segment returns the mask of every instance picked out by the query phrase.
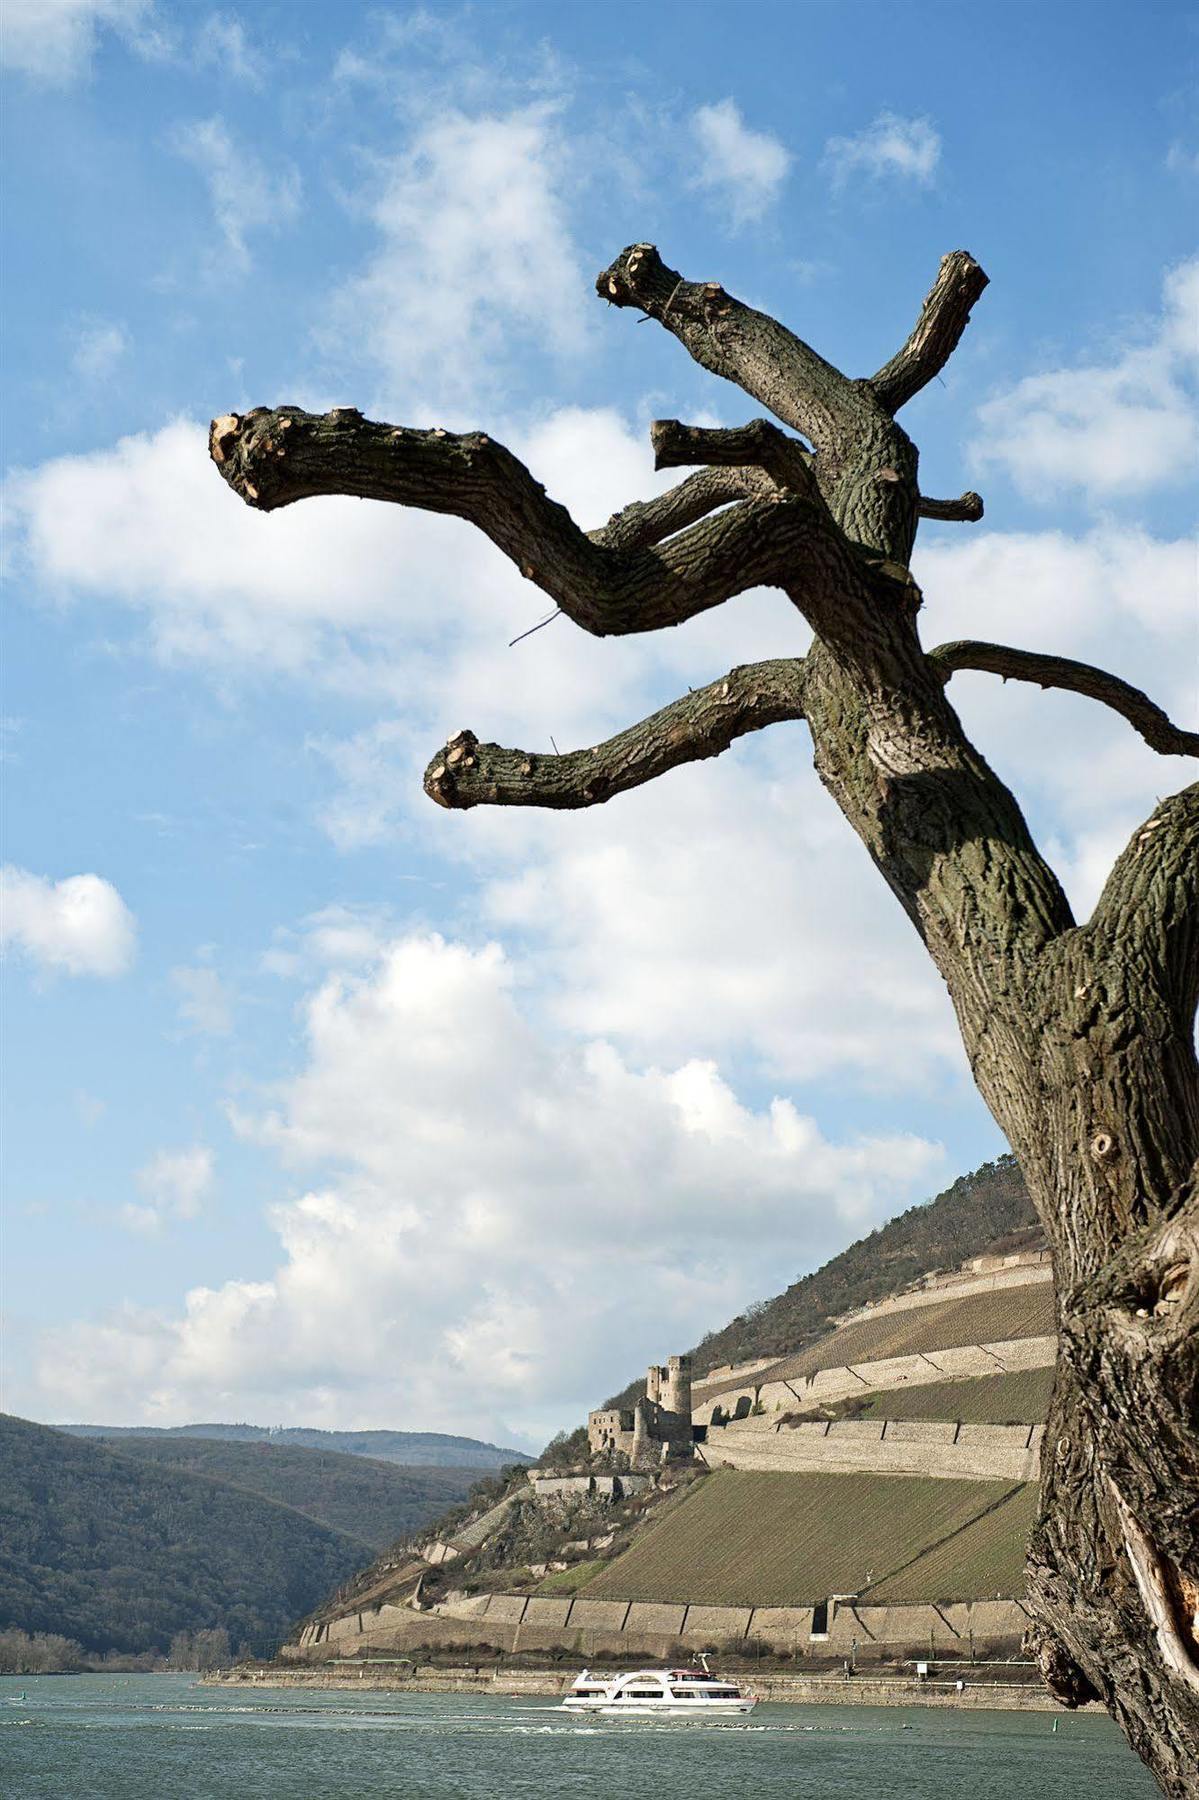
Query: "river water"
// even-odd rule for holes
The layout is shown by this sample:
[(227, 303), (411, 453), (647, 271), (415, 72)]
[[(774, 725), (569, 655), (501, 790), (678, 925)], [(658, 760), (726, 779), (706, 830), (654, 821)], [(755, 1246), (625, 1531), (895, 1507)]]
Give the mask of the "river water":
[(1053, 1717), (1049, 1714), (834, 1706), (761, 1705), (745, 1723), (709, 1724), (582, 1720), (560, 1713), (553, 1699), (313, 1690), (242, 1690), (202, 1687), (194, 1676), (0, 1677), (0, 1792), (6, 1800), (477, 1800), (609, 1796), (619, 1800), (773, 1800), (1087, 1800), (1152, 1800), (1158, 1789), (1105, 1717)]

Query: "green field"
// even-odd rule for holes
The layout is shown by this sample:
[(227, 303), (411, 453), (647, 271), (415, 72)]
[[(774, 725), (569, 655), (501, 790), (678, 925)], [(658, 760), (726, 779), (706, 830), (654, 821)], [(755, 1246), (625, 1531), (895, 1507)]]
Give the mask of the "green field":
[(705, 1479), (583, 1590), (585, 1597), (732, 1605), (810, 1605), (837, 1593), (861, 1592), (867, 1600), (948, 1600), (1019, 1595), (1023, 1588), (1023, 1561), (1034, 1490), (994, 1481), (965, 1481), (867, 1474), (801, 1474), (720, 1470)]
[(1048, 1367), (1036, 1369), (878, 1391), (857, 1399), (840, 1402), (826, 1411), (840, 1417), (998, 1424), (1039, 1424), (1045, 1419), (1053, 1386), (1055, 1369)]

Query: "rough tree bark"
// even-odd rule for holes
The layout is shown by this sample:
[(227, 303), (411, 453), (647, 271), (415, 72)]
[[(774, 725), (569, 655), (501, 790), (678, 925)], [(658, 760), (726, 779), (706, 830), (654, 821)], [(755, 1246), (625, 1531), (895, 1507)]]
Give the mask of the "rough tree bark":
[(1115, 676), (1076, 662), (978, 642), (923, 649), (917, 628), (921, 594), (908, 569), (919, 518), (975, 520), (983, 513), (977, 494), (937, 501), (919, 493), (916, 449), (894, 414), (946, 364), (988, 279), (964, 251), (946, 257), (906, 344), (870, 379), (849, 379), (783, 326), (710, 283), (688, 282), (642, 243), (626, 249), (596, 281), (602, 298), (660, 321), (705, 368), (752, 395), (799, 438), (762, 419), (729, 432), (660, 421), (652, 430), (658, 466), (699, 468), (667, 494), (626, 509), (601, 530), (584, 533), (508, 451), (486, 436), (391, 428), (344, 409), (320, 417), (289, 407), (214, 420), (210, 451), (227, 483), (250, 505), (267, 511), (313, 494), (349, 493), (456, 515), (476, 525), (580, 627), (599, 636), (672, 627), (758, 584), (784, 589), (815, 634), (806, 658), (741, 666), (602, 744), (563, 757), (503, 748), (463, 731), (432, 758), (424, 786), (438, 804), (589, 807), (779, 720), (806, 719), (820, 776), (918, 931), (949, 989), (976, 1083), (1018, 1158), (1053, 1251), (1061, 1348), (1028, 1572), (1036, 1651), (1049, 1686), (1069, 1705), (1099, 1695), (1169, 1796), (1199, 1793), (1199, 1092), (1192, 1028), (1199, 991), (1199, 785), (1161, 803), (1119, 858), (1091, 920), (1080, 926), (1010, 793), (968, 739), (945, 691), (955, 671), (971, 668), (1085, 694), (1117, 711), (1162, 755), (1199, 754), (1199, 735), (1179, 729), (1143, 694)]

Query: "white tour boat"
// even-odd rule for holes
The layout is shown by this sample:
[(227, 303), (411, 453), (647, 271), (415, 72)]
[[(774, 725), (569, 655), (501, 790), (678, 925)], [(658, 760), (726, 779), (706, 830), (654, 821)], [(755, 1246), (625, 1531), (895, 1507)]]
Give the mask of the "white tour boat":
[(656, 1716), (712, 1718), (749, 1714), (757, 1703), (757, 1697), (743, 1692), (735, 1683), (710, 1673), (706, 1667), (638, 1671), (616, 1675), (603, 1675), (585, 1669), (577, 1678), (561, 1706), (564, 1711), (609, 1716)]

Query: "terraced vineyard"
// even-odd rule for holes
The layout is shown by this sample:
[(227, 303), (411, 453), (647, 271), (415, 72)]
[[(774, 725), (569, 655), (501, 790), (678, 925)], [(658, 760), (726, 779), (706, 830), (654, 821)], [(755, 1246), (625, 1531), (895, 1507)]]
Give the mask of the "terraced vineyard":
[[(860, 1362), (1027, 1337), (1052, 1336), (1056, 1331), (1052, 1286), (1045, 1282), (981, 1293), (861, 1320), (844, 1326), (816, 1344), (760, 1372), (755, 1380), (795, 1379), (815, 1374), (818, 1370)], [(705, 1390), (705, 1400), (721, 1390)], [(732, 1380), (728, 1387), (744, 1385)]]
[(1055, 1377), (1052, 1366), (967, 1379), (908, 1386), (872, 1393), (862, 1399), (843, 1402), (826, 1410), (842, 1417), (997, 1424), (1037, 1424), (1045, 1419)]
[(586, 1597), (725, 1605), (811, 1605), (835, 1593), (861, 1592), (871, 1600), (952, 1600), (999, 1594), (1012, 1598), (1023, 1592), (1023, 1560), (1035, 1489), (994, 1481), (956, 1481), (868, 1474), (798, 1474), (719, 1470), (704, 1480), (582, 1591)]
[(990, 1596), (1017, 1597), (1022, 1593), (1025, 1547), (1035, 1519), (1037, 1494), (1035, 1482), (1015, 1488), (992, 1510), (872, 1586), (864, 1597), (870, 1604), (900, 1604), (934, 1599), (943, 1602)]

